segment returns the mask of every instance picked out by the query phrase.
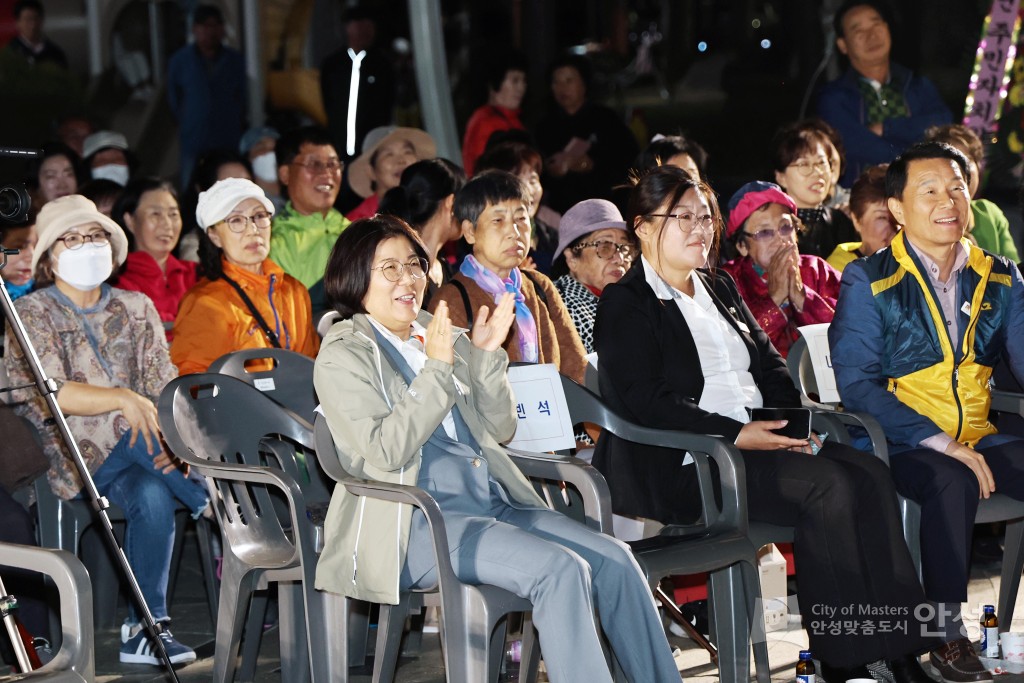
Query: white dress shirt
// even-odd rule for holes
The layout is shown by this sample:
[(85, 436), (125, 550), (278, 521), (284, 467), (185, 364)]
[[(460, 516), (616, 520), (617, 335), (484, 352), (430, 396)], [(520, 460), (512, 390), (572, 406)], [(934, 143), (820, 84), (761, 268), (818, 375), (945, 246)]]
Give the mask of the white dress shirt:
[(673, 300), (684, 317), (696, 345), (704, 378), (704, 386), (698, 405), (701, 409), (747, 423), (750, 419), (746, 408), (763, 407), (763, 399), (750, 371), (750, 356), (741, 336), (723, 316), (695, 271), (690, 276), (695, 290), (692, 297), (674, 288), (658, 275), (646, 258), (642, 256), (641, 260), (646, 280), (660, 300)]

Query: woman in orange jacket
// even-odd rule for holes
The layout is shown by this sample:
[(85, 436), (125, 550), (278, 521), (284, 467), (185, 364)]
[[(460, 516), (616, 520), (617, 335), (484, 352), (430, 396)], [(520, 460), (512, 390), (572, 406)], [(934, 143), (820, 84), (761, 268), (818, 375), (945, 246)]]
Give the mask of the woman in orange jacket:
[(200, 229), (200, 252), (204, 277), (184, 296), (174, 325), (171, 358), (181, 374), (205, 372), (211, 363), (224, 354), (242, 349), (280, 347), (315, 357), (319, 347), (307, 289), (268, 258), (273, 205), (260, 187), (248, 180), (231, 178), (219, 181), (199, 196), (196, 215)]

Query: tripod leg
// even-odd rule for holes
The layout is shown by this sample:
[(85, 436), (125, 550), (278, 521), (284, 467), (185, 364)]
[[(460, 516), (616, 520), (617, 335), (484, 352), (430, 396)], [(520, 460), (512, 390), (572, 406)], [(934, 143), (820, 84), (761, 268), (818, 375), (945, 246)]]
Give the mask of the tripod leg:
[(12, 611), (16, 608), (16, 601), (13, 597), (7, 595), (2, 579), (0, 579), (0, 615), (5, 625), (19, 668), (22, 673), (32, 671), (32, 666), (26, 649)]

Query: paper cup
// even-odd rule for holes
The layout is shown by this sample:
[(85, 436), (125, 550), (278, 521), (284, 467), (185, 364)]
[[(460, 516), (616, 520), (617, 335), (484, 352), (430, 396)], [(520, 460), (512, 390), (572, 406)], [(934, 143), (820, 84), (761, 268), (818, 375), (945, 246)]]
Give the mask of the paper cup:
[(1024, 663), (1024, 633), (1016, 632), (1007, 632), (1000, 635), (1001, 658), (1006, 661), (1018, 663)]

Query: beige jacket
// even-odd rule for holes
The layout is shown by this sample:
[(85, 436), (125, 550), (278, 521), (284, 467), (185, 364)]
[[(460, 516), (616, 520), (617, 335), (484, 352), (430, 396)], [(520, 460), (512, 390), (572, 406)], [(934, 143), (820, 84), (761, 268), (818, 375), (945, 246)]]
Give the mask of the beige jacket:
[[(511, 390), (506, 374), (508, 360), (505, 351), (483, 352), (473, 346), (465, 330), (454, 328), (455, 365), (429, 359), (410, 387), (380, 353), (367, 316), (360, 314), (334, 325), (323, 340), (315, 365), (314, 383), (343, 467), (353, 477), (415, 486), (418, 477), (422, 446), (458, 400), (461, 414), (479, 444), (493, 478), (503, 485), (515, 503), (530, 507), (545, 507), (543, 502), (500, 445), (513, 437), (517, 422)], [(336, 486), (325, 523), (325, 548), (317, 566), (316, 587), (366, 601), (393, 604), (398, 603), (399, 579), (408, 547), (412, 506), (351, 495), (343, 486)], [(431, 314), (421, 311), (418, 322), (427, 327)]]

